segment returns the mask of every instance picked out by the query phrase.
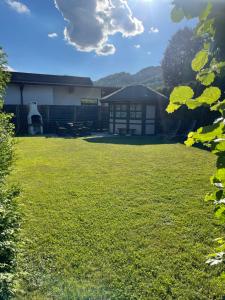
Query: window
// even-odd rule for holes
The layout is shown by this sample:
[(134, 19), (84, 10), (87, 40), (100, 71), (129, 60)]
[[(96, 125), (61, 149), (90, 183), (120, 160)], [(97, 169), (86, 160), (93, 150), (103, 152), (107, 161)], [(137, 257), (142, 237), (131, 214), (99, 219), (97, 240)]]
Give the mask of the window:
[(141, 120), (142, 118), (142, 105), (138, 104), (131, 104), (130, 107), (130, 119), (137, 120)]
[(116, 105), (116, 118), (119, 119), (126, 119), (127, 117), (127, 105), (122, 104), (120, 105)]
[(110, 113), (110, 118), (113, 118), (114, 114), (114, 109), (113, 105), (110, 105), (110, 111), (109, 109)]
[(86, 99), (81, 99), (81, 105), (98, 105), (98, 99), (90, 99), (84, 98)]

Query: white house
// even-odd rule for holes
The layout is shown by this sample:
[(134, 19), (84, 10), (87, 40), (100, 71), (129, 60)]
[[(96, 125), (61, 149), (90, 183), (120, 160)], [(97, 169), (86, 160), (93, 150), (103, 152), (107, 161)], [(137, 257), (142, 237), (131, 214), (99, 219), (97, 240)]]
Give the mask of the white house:
[(13, 121), (15, 125), (17, 133), (27, 133), (28, 129), (29, 104), (33, 103), (37, 103), (37, 108), (43, 123), (44, 132), (55, 132), (56, 123), (65, 123), (91, 121), (97, 129), (99, 128), (103, 128), (107, 122), (108, 114), (108, 108), (101, 105), (100, 99), (118, 89), (119, 88), (107, 87), (100, 87), (94, 86), (90, 78), (86, 77), (51, 75), (27, 73), (15, 72), (11, 72), (11, 80), (7, 87), (4, 102), (4, 110), (9, 113), (13, 114)]
[(38, 105), (100, 105), (99, 99), (102, 97), (102, 88), (93, 86), (93, 83), (90, 78), (86, 77), (67, 76), (38, 74), (29, 73), (11, 72), (11, 80), (6, 91), (5, 105), (26, 105), (33, 101), (37, 101)]

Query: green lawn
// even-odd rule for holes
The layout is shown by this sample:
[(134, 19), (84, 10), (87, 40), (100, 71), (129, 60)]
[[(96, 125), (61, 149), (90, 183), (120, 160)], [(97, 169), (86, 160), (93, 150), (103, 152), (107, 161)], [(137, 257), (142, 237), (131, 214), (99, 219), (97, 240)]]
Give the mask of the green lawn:
[(210, 267), (205, 264), (206, 255), (212, 251), (213, 239), (220, 236), (221, 230), (214, 219), (212, 206), (202, 200), (209, 187), (209, 177), (213, 172), (215, 160), (210, 153), (194, 148), (187, 148), (180, 144), (167, 144), (156, 140), (141, 138), (70, 139), (41, 137), (39, 138), (19, 138), (17, 146), (17, 166), (13, 173), (12, 180), (20, 183), (23, 190), (20, 200), (20, 207), (23, 214), (22, 237), (24, 241), (24, 256), (20, 258), (20, 264), (23, 270), (29, 273), (24, 281), (25, 293), (21, 299), (182, 299), (220, 299), (225, 292), (225, 288), (217, 277), (221, 267)]

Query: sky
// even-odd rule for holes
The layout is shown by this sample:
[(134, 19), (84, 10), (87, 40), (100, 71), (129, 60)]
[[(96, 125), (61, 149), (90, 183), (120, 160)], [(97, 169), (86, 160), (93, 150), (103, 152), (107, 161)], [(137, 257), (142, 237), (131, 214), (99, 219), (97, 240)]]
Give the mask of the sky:
[(170, 20), (171, 0), (18, 0), (0, 0), (0, 45), (8, 55), (8, 63), (10, 68), (15, 71), (37, 73), (82, 76), (87, 76), (95, 80), (113, 73), (124, 72), (135, 73), (145, 67), (160, 65), (165, 50), (171, 37), (177, 30), (186, 26), (192, 27), (195, 21), (183, 21), (177, 25)]

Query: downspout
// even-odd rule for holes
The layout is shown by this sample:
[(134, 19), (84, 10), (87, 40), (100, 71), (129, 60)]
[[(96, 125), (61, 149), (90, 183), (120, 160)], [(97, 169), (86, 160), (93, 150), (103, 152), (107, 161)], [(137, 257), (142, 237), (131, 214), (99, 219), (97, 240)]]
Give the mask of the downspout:
[(20, 85), (20, 103), (22, 107), (24, 105), (24, 101), (23, 96), (24, 85)]
[(18, 111), (19, 112), (17, 126), (17, 132), (20, 133), (21, 129), (21, 117), (22, 119), (21, 114), (23, 113), (23, 109), (22, 109), (24, 104), (24, 100), (23, 95), (24, 86), (22, 83), (20, 86), (20, 103), (21, 107), (17, 107), (19, 108)]

